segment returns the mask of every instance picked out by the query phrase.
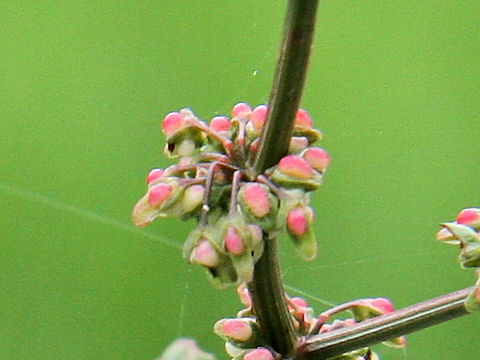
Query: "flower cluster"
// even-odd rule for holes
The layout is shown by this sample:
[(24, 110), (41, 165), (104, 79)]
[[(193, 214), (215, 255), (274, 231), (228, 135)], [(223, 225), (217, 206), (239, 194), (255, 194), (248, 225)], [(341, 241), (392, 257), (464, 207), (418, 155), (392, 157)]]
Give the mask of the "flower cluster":
[[(313, 308), (302, 297), (287, 297), (288, 309), (296, 334), (299, 338), (312, 336), (345, 327), (349, 327), (373, 317), (394, 312), (394, 307), (390, 300), (383, 298), (359, 299), (335, 306), (323, 312), (319, 316), (315, 316)], [(237, 317), (219, 320), (214, 327), (214, 332), (226, 341), (225, 347), (228, 354), (235, 360), (248, 359), (251, 354), (256, 354), (264, 343), (253, 313), (251, 296), (245, 284), (241, 284), (237, 289), (241, 302), (247, 307), (237, 312)], [(368, 348), (362, 348), (342, 355), (335, 359), (355, 360), (360, 359), (378, 359), (377, 355)], [(402, 348), (406, 346), (406, 341), (403, 336), (384, 342), (385, 345), (396, 348)], [(345, 312), (349, 312), (351, 316), (344, 319), (335, 319), (331, 323), (327, 323), (332, 317)], [(279, 356), (274, 351), (263, 349), (262, 353), (268, 351), (271, 356), (264, 359), (274, 359)]]
[(252, 109), (248, 104), (240, 103), (233, 107), (232, 117), (216, 116), (208, 124), (201, 120), (188, 108), (167, 114), (162, 123), (162, 129), (166, 139), (165, 153), (172, 158), (178, 158), (178, 163), (163, 169), (154, 169), (147, 176), (148, 191), (135, 206), (132, 219), (137, 226), (144, 226), (158, 217), (175, 216), (185, 219), (193, 218), (199, 223), (189, 236), (184, 246), (184, 256), (188, 261), (204, 266), (214, 283), (219, 286), (240, 282), (249, 282), (252, 278), (254, 265), (263, 252), (263, 239), (266, 233), (287, 232), (300, 254), (308, 260), (316, 256), (316, 244), (312, 230), (313, 212), (309, 205), (311, 191), (319, 187), (330, 160), (324, 149), (311, 145), (322, 137), (320, 132), (312, 128), (312, 121), (306, 110), (297, 110), (289, 151), (276, 165), (261, 174), (256, 174), (253, 166), (259, 146), (260, 135), (266, 121), (268, 109), (265, 104)]
[(480, 208), (468, 208), (463, 210), (458, 214), (455, 222), (442, 223), (443, 228), (437, 233), (437, 239), (447, 244), (459, 246), (460, 250), (460, 254), (458, 258), (460, 263), (463, 268), (475, 268), (478, 279), (475, 287), (466, 300), (465, 306), (469, 311), (480, 310)]

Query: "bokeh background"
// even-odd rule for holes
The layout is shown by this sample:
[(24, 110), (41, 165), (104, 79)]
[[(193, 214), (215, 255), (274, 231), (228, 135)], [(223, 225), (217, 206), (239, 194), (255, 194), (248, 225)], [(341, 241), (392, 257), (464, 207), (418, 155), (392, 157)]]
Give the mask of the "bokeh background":
[[(162, 154), (164, 144), (159, 122), (167, 112), (188, 106), (204, 119), (229, 112), (234, 103), (244, 101), (256, 105), (267, 101), (287, 1), (143, 1), (5, 0), (0, 3), (0, 225), (0, 359), (153, 359), (177, 336), (195, 337), (203, 348), (225, 358), (222, 341), (211, 333), (212, 323), (241, 309), (234, 290), (218, 291), (210, 285), (201, 268), (187, 266), (181, 255), (181, 245), (192, 224), (173, 219), (159, 220), (141, 231), (129, 223), (132, 206), (145, 191), (144, 177), (150, 169), (169, 164)], [(319, 311), (326, 308), (322, 300), (338, 303), (360, 297), (387, 296), (401, 307), (474, 284), (473, 272), (460, 270), (456, 261), (457, 251), (433, 240), (440, 222), (452, 220), (463, 207), (479, 205), (480, 139), (480, 3), (474, 0), (403, 1), (323, 0), (320, 7), (316, 41), (303, 104), (325, 136), (322, 142), (334, 158), (322, 188), (313, 196), (320, 254), (315, 261), (303, 264), (285, 238), (281, 245), (284, 276), (291, 295), (304, 294)], [(410, 335), (406, 352), (375, 347), (384, 359), (478, 359), (479, 315), (475, 314)]]

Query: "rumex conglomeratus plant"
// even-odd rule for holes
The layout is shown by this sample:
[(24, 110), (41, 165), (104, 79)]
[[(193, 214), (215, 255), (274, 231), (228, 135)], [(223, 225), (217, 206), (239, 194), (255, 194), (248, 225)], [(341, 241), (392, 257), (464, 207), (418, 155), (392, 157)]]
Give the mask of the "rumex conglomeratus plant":
[[(215, 116), (208, 124), (199, 119), (189, 108), (167, 114), (162, 123), (162, 130), (166, 138), (165, 152), (169, 157), (178, 159), (178, 163), (163, 169), (154, 169), (147, 176), (147, 192), (137, 203), (133, 212), (133, 222), (142, 227), (159, 217), (172, 216), (195, 220), (198, 224), (185, 241), (183, 254), (187, 261), (203, 266), (212, 282), (220, 289), (235, 284), (240, 298), (245, 307), (233, 317), (219, 320), (214, 327), (214, 332), (225, 340), (225, 347), (229, 356), (237, 360), (307, 359), (379, 359), (369, 346), (381, 342), (400, 349), (407, 344), (403, 335), (472, 312), (480, 307), (479, 283), (474, 287), (465, 289), (395, 311), (391, 301), (384, 298), (359, 299), (335, 306), (317, 315), (304, 299), (288, 297), (284, 291), (278, 263), (277, 234), (287, 233), (303, 259), (314, 259), (317, 249), (312, 227), (314, 213), (309, 204), (311, 192), (320, 186), (330, 161), (329, 154), (315, 143), (321, 139), (321, 133), (312, 127), (310, 115), (299, 107), (312, 41), (318, 1), (289, 0), (283, 39), (269, 103), (252, 108), (244, 102), (234, 106), (230, 116)], [(461, 266), (478, 268), (480, 263), (480, 210), (473, 208), (462, 211), (455, 222), (445, 224), (437, 236), (439, 240), (459, 246)], [(192, 340), (179, 339), (162, 354), (161, 360), (192, 359), (213, 360), (213, 356), (200, 350)]]

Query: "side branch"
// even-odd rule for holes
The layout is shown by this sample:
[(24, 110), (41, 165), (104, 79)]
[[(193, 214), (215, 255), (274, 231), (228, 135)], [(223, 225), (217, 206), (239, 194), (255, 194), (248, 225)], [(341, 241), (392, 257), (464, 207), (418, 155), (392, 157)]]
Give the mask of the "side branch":
[(381, 342), (459, 317), (469, 313), (465, 307), (465, 299), (474, 288), (471, 287), (401, 309), (390, 314), (379, 316), (362, 322), (357, 325), (313, 336), (304, 340), (303, 344), (298, 348), (296, 359), (313, 360), (320, 360)]

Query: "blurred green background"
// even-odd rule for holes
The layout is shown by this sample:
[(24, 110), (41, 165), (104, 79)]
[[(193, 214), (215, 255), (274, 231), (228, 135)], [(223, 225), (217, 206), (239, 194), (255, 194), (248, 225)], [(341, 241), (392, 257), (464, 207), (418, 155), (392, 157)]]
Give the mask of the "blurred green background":
[[(199, 267), (188, 267), (181, 256), (181, 245), (192, 224), (173, 219), (159, 220), (141, 231), (129, 224), (132, 207), (145, 190), (144, 178), (150, 169), (170, 163), (162, 155), (164, 145), (159, 126), (165, 113), (187, 106), (206, 120), (219, 113), (227, 115), (235, 102), (246, 101), (255, 106), (268, 100), (286, 2), (277, 0), (209, 1), (6, 1), (0, 2), (0, 190), (1, 208), (0, 259), (0, 359), (154, 359), (176, 336), (192, 336), (206, 349), (225, 359), (222, 341), (211, 332), (214, 321), (233, 314), (241, 307), (233, 290), (215, 291)], [(312, 297), (337, 303), (360, 297), (387, 296), (401, 307), (474, 284), (473, 272), (460, 270), (456, 261), (457, 251), (433, 240), (440, 222), (452, 220), (460, 209), (480, 204), (478, 177), (480, 170), (480, 58), (480, 2), (473, 0), (414, 1), (326, 0), (321, 2), (315, 46), (303, 104), (325, 135), (323, 144), (334, 158), (322, 188), (314, 196), (320, 254), (315, 261), (303, 264), (285, 239), (281, 246), (284, 276), (292, 296), (303, 290), (319, 312), (326, 307)], [(409, 346), (405, 352), (376, 347), (385, 359), (478, 359), (479, 316), (472, 315), (408, 336)]]

